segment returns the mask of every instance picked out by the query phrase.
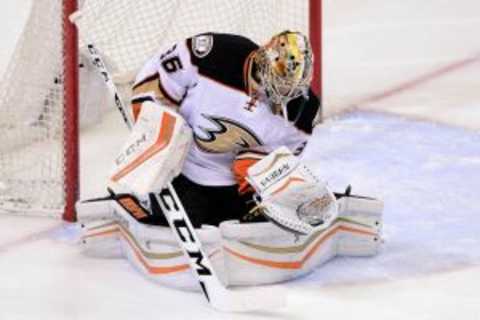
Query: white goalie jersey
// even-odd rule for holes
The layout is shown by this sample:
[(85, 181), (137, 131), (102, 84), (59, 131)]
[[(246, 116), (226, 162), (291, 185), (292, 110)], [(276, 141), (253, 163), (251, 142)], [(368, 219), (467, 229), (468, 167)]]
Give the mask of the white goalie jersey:
[(232, 170), (232, 163), (237, 153), (243, 150), (252, 149), (268, 153), (282, 146), (286, 146), (295, 154), (302, 150), (312, 131), (312, 124), (319, 108), (318, 99), (314, 96), (307, 99), (302, 97), (289, 103), (289, 116), (294, 120), (287, 123), (282, 117), (272, 113), (269, 106), (251, 97), (247, 76), (252, 67), (250, 58), (257, 45), (244, 37), (226, 34), (212, 34), (208, 33), (196, 36), (175, 44), (159, 52), (146, 63), (137, 76), (133, 89), (132, 110), (135, 118), (139, 113), (142, 103), (149, 100), (164, 105), (173, 107), (181, 114), (193, 131), (193, 142), (187, 154), (182, 173), (196, 183), (209, 186), (232, 185), (236, 183)]

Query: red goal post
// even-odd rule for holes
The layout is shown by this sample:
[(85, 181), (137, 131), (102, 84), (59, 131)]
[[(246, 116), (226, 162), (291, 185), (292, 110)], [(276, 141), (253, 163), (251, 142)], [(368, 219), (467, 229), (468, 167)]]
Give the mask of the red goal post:
[[(274, 34), (287, 29), (301, 31), (309, 35), (314, 52), (314, 74), (313, 89), (318, 95), (322, 95), (321, 63), (322, 59), (322, 0), (135, 0), (104, 1), (100, 0), (34, 0), (30, 14), (0, 87), (0, 134), (7, 142), (0, 144), (0, 212), (21, 213), (61, 216), (65, 221), (76, 221), (74, 205), (78, 198), (80, 181), (79, 144), (80, 125), (91, 120), (92, 109), (85, 113), (84, 108), (93, 108), (85, 102), (85, 84), (90, 78), (83, 76), (78, 66), (83, 63), (84, 41), (93, 42), (100, 51), (119, 86), (123, 87), (126, 96), (133, 76), (147, 58), (161, 46), (206, 31), (237, 33), (251, 38), (258, 43), (264, 43)], [(68, 19), (74, 12), (76, 17), (76, 26)]]
[(69, 138), (64, 140), (65, 159), (64, 168), (64, 177), (65, 203), (62, 215), (63, 219), (70, 222), (76, 221), (75, 203), (79, 197), (79, 186), (80, 182), (79, 171), (79, 76), (78, 68), (79, 64), (78, 54), (79, 50), (78, 34), (76, 26), (69, 21), (69, 16), (78, 10), (78, 5), (77, 0), (64, 0), (62, 19), (64, 31), (63, 42), (65, 82), (64, 83), (64, 128), (65, 136)]

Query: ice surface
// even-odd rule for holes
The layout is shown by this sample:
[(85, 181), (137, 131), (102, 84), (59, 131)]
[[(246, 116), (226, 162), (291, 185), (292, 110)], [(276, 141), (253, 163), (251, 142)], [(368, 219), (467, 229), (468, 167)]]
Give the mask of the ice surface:
[[(480, 315), (480, 207), (478, 203), (480, 186), (480, 112), (478, 88), (480, 63), (476, 62), (383, 100), (359, 106), (473, 128), (477, 132), (375, 113), (355, 113), (329, 120), (315, 131), (314, 139), (307, 149), (307, 159), (335, 190), (341, 190), (352, 183), (354, 193), (376, 196), (385, 200), (385, 245), (381, 254), (373, 258), (343, 258), (332, 261), (309, 276), (277, 287), (288, 294), (288, 308), (249, 315), (229, 315), (216, 313), (205, 304), (200, 294), (178, 291), (158, 286), (144, 279), (124, 260), (101, 260), (82, 256), (72, 241), (73, 229), (48, 219), (0, 216), (0, 320), (167, 319), (389, 319), (448, 319), (479, 320)], [(357, 103), (425, 74), (480, 53), (478, 0), (426, 0), (422, 1), (334, 0), (325, 2), (324, 83), (327, 115)], [(82, 135), (82, 197), (92, 197), (105, 190), (102, 183), (107, 176), (110, 165), (126, 134), (118, 114), (111, 113), (100, 126)], [(0, 52), (0, 72), (4, 69), (26, 17), (32, 0), (3, 0), (0, 13), (2, 44)]]
[[(382, 252), (374, 258), (340, 258), (332, 261), (308, 276), (276, 287), (289, 295), (287, 308), (262, 313), (226, 315), (217, 313), (208, 307), (200, 294), (168, 289), (145, 280), (124, 260), (109, 259), (103, 260), (83, 256), (73, 242), (74, 228), (59, 226), (55, 220), (0, 216), (0, 319), (159, 319), (314, 319), (329, 317), (337, 319), (365, 318), (376, 319), (450, 319), (459, 314), (462, 319), (479, 319), (480, 311), (477, 289), (480, 283), (480, 219), (477, 201), (480, 177), (480, 133), (466, 130), (379, 114), (362, 112), (350, 114), (327, 122), (315, 130), (312, 142), (306, 150), (306, 159), (337, 191), (352, 183), (354, 193), (376, 196), (385, 200), (385, 244)], [(98, 146), (86, 142), (83, 147), (87, 157), (98, 156)], [(119, 127), (108, 133), (113, 136), (121, 135), (123, 128)], [(115, 117), (106, 117), (113, 123), (121, 120)], [(108, 165), (97, 163), (98, 171)]]
[(407, 278), (446, 270), (457, 269), (480, 264), (480, 133), (429, 123), (370, 113), (355, 113), (336, 120), (331, 120), (316, 130), (315, 137), (307, 150), (307, 158), (322, 176), (330, 183), (334, 190), (341, 190), (348, 184), (353, 185), (353, 193), (375, 196), (385, 201), (385, 243), (383, 253), (372, 259), (339, 259), (304, 281), (322, 284), (353, 282), (357, 279), (371, 280)]

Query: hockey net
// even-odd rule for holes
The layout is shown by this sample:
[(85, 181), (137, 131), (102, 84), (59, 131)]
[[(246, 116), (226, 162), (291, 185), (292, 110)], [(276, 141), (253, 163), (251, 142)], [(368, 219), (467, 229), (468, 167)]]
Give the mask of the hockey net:
[[(65, 128), (65, 111), (69, 107), (66, 102), (65, 79), (70, 70), (65, 67), (66, 57), (72, 53), (65, 49), (64, 39), (71, 36), (65, 32), (65, 4), (72, 5), (75, 0), (34, 0), (28, 20), (0, 87), (0, 138), (0, 211), (62, 215), (68, 220), (74, 220), (74, 212), (65, 212), (67, 194), (66, 183), (74, 184), (79, 182), (65, 182), (70, 169), (66, 169), (65, 146), (79, 149), (77, 144)], [(163, 46), (192, 35), (208, 31), (234, 33), (244, 35), (261, 44), (275, 34), (286, 29), (302, 31), (309, 35), (312, 4), (321, 1), (296, 0), (205, 0), (201, 1), (185, 0), (119, 0), (113, 1), (85, 0), (78, 3), (79, 10), (72, 16), (80, 32), (80, 64), (84, 66), (89, 63), (83, 61), (84, 45), (91, 42), (95, 44), (105, 59), (117, 83), (124, 89), (124, 101), (128, 101), (128, 88), (136, 72), (147, 58)], [(98, 97), (101, 84), (91, 86), (100, 78), (93, 75), (88, 67), (80, 70), (78, 86), (80, 93), (80, 121), (85, 128), (102, 114)]]

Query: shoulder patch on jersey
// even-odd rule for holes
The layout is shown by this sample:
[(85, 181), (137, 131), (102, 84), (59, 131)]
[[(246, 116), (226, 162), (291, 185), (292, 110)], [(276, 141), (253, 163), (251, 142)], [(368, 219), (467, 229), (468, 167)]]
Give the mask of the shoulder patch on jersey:
[(203, 58), (209, 54), (213, 47), (213, 36), (211, 35), (207, 34), (205, 35), (199, 35), (192, 38), (192, 50), (194, 55), (199, 58)]
[(258, 49), (258, 45), (248, 38), (239, 35), (219, 33), (203, 33), (187, 39), (186, 44), (189, 51), (192, 65), (196, 66), (200, 75), (215, 81), (226, 86), (242, 92), (246, 92), (246, 85), (244, 77), (244, 67), (247, 60), (252, 51)]

